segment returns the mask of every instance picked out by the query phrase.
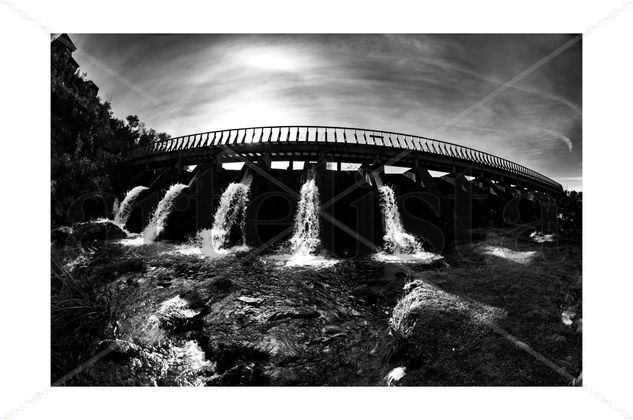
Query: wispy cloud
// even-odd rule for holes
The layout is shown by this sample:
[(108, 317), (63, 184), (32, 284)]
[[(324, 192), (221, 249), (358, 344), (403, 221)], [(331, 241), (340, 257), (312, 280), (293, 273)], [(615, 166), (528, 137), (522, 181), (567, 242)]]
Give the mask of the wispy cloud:
[[(356, 126), (427, 135), (569, 40), (572, 36), (560, 35), (73, 35), (80, 47), (199, 127), (213, 129), (258, 125), (311, 124)], [(440, 138), (491, 152), (509, 158), (554, 178), (580, 176), (582, 147), (581, 126), (581, 49), (578, 43), (442, 132)], [(101, 71), (98, 67), (77, 57), (83, 69), (99, 85), (102, 97), (111, 97), (114, 112), (120, 116), (137, 113), (150, 127), (176, 135), (189, 133), (190, 128)]]

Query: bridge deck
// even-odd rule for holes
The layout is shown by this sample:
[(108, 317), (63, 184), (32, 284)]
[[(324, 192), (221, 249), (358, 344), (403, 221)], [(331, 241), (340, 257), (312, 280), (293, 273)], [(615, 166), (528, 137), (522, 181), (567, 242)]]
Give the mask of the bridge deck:
[(274, 160), (315, 160), (320, 158), (349, 162), (365, 162), (377, 158), (394, 165), (412, 166), (417, 163), (430, 170), (444, 170), (458, 167), (499, 177), (505, 177), (535, 185), (552, 192), (563, 191), (560, 184), (537, 172), (508, 160), (485, 152), (451, 143), (423, 137), (399, 133), (343, 127), (309, 126), (270, 126), (213, 131), (177, 137), (136, 147), (129, 152), (128, 159), (131, 164), (165, 164), (176, 159), (184, 164), (193, 164), (213, 159), (220, 159), (224, 161), (257, 160), (266, 154)]

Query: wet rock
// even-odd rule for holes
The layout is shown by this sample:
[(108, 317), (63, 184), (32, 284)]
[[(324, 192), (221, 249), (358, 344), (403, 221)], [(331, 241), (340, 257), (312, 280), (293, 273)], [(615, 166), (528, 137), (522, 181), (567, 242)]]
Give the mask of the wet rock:
[(573, 320), (576, 316), (576, 312), (575, 308), (571, 307), (561, 313), (561, 320), (563, 324), (567, 326), (571, 326), (573, 324)]
[(103, 361), (112, 361), (120, 363), (124, 362), (133, 357), (137, 357), (140, 353), (141, 350), (139, 346), (129, 341), (120, 339), (108, 339), (99, 342), (98, 349), (98, 353), (104, 352)]
[(333, 335), (327, 337), (323, 342), (325, 343), (329, 343), (338, 338), (343, 338), (347, 337), (347, 333), (345, 332), (340, 332), (342, 333), (337, 333)]
[(261, 298), (257, 298), (246, 296), (241, 296), (237, 298), (239, 299), (238, 300), (247, 304), (255, 306), (259, 306), (263, 301), (263, 299)]
[(278, 384), (289, 385), (295, 384), (299, 381), (300, 377), (297, 373), (295, 368), (277, 367), (266, 372), (267, 376), (269, 376), (273, 382), (273, 384), (278, 383)]
[(268, 319), (270, 321), (292, 318), (297, 319), (307, 319), (318, 318), (320, 315), (320, 313), (312, 309), (302, 308), (297, 308), (295, 309), (289, 309), (285, 310), (277, 311), (270, 315)]
[(216, 276), (206, 281), (203, 285), (205, 287), (216, 290), (227, 291), (233, 287), (234, 283), (226, 276)]
[(202, 326), (202, 317), (198, 316), (201, 312), (198, 310), (191, 309), (188, 302), (180, 296), (175, 296), (175, 297), (165, 301), (160, 304), (158, 311), (156, 315), (160, 321), (160, 326), (167, 331), (180, 332), (196, 329)]
[(368, 304), (372, 305), (381, 302), (385, 298), (384, 294), (379, 288), (373, 287), (369, 285), (364, 285), (353, 289), (353, 293), (357, 296), (365, 300)]
[(198, 302), (205, 302), (212, 297), (223, 297), (230, 293), (234, 286), (234, 282), (230, 280), (227, 276), (216, 276), (202, 282), (196, 289), (184, 294), (183, 297), (189, 300), (194, 300)]
[(216, 370), (221, 374), (239, 365), (244, 365), (261, 364), (269, 358), (269, 354), (248, 343), (224, 342), (210, 342), (208, 352), (216, 362)]
[(566, 343), (567, 341), (565, 337), (559, 334), (553, 334), (549, 336), (548, 335), (548, 339), (552, 342), (557, 343)]
[(352, 316), (357, 317), (361, 316), (361, 313), (358, 311), (354, 309), (351, 309), (350, 314)]
[(421, 286), (425, 284), (424, 280), (420, 279), (417, 279), (405, 284), (403, 288), (404, 291), (408, 293), (417, 287)]
[(266, 385), (269, 383), (269, 379), (260, 367), (253, 363), (249, 363), (247, 364), (240, 364), (229, 369), (219, 376), (210, 380), (206, 385), (241, 386), (253, 386)]
[(338, 334), (346, 334), (346, 333), (345, 329), (339, 326), (335, 325), (326, 325), (321, 330), (322, 334), (326, 335), (330, 335), (330, 336)]
[(406, 367), (397, 367), (392, 370), (385, 376), (384, 381), (386, 382), (387, 386), (391, 386), (395, 383), (402, 379), (406, 374)]
[(57, 247), (61, 247), (66, 246), (69, 240), (71, 239), (73, 231), (71, 227), (67, 226), (62, 226), (51, 231), (51, 241), (53, 245)]
[(275, 357), (281, 360), (295, 359), (305, 351), (305, 347), (297, 343), (289, 337), (273, 335), (268, 335), (263, 337), (256, 347), (258, 349), (267, 353), (272, 357)]
[[(129, 273), (139, 273), (145, 270), (145, 264), (143, 260), (138, 258), (130, 258), (132, 259), (118, 260), (106, 260), (106, 262), (95, 263), (91, 263), (89, 269), (92, 279), (97, 283), (107, 284), (115, 280), (121, 279), (123, 284), (130, 286), (136, 286), (139, 280), (125, 275)], [(108, 258), (106, 255), (104, 258)]]
[(72, 228), (72, 238), (80, 242), (85, 242), (97, 240), (113, 240), (127, 238), (127, 234), (117, 225), (110, 221), (99, 221), (97, 222), (88, 222), (74, 225)]

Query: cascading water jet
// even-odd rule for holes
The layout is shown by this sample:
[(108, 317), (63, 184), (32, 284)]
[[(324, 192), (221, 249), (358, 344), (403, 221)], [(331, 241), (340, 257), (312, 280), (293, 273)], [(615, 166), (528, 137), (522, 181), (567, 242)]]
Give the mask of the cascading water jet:
[(229, 251), (226, 247), (233, 226), (239, 221), (242, 244), (238, 249), (246, 249), (246, 242), (245, 225), (246, 217), (246, 212), (250, 197), (250, 189), (252, 181), (252, 176), (247, 173), (239, 183), (230, 183), (223, 193), (221, 197), (219, 206), (214, 216), (212, 228), (203, 230), (198, 233), (198, 239), (203, 254), (210, 257), (215, 257), (226, 255)]
[(299, 256), (312, 256), (321, 244), (319, 235), (320, 231), (319, 214), (319, 195), (318, 188), (316, 184), (314, 171), (312, 169), (308, 174), (308, 178), (301, 188), (300, 193), (300, 198), (295, 217), (295, 222), (293, 234), (290, 240), (291, 254)]
[(321, 245), (320, 234), (320, 206), (319, 193), (316, 181), (316, 175), (313, 167), (308, 172), (308, 176), (301, 188), (300, 193), (300, 198), (297, 206), (293, 234), (289, 241), (290, 254), (283, 254), (272, 257), (274, 260), (283, 261), (285, 266), (308, 266), (320, 268), (330, 266), (339, 261), (316, 254)]
[(374, 176), (380, 197), (380, 202), (384, 231), (383, 239), (384, 243), (383, 251), (374, 255), (375, 259), (387, 262), (430, 262), (441, 257), (438, 255), (424, 251), (420, 242), (415, 236), (407, 232), (404, 228), (393, 189), (389, 186), (383, 184), (379, 175), (375, 174)]
[(421, 243), (412, 235), (406, 232), (402, 224), (401, 217), (397, 204), (394, 191), (390, 186), (383, 185), (378, 188), (380, 196), (380, 205), (382, 213), (384, 229), (385, 233), (383, 238), (385, 251), (390, 254), (415, 254), (422, 251)]
[(165, 227), (165, 223), (169, 214), (171, 213), (176, 200), (181, 192), (189, 186), (179, 183), (173, 185), (168, 189), (163, 198), (159, 203), (150, 222), (143, 232), (142, 235), (144, 243), (150, 243), (156, 240)]
[(114, 218), (114, 223), (123, 229), (124, 229), (127, 222), (131, 214), (134, 205), (136, 201), (142, 192), (148, 189), (147, 187), (143, 186), (136, 186), (127, 192), (124, 200), (120, 204), (116, 210)]

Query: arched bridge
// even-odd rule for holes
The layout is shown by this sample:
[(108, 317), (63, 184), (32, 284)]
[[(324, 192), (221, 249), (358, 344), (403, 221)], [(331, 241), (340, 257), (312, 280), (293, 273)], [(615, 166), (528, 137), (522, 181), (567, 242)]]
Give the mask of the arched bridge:
[(361, 163), (378, 163), (389, 165), (421, 168), (452, 173), (469, 171), (472, 176), (496, 180), (535, 190), (557, 194), (562, 192), (562, 186), (548, 177), (519, 164), (485, 152), (451, 143), (414, 135), (356, 128), (320, 126), (267, 126), (213, 131), (176, 137), (139, 146), (131, 150), (128, 155), (128, 163), (132, 165), (145, 165), (149, 167), (159, 167), (173, 164), (190, 165), (208, 162), (267, 161), (275, 160), (290, 161), (319, 161)]

